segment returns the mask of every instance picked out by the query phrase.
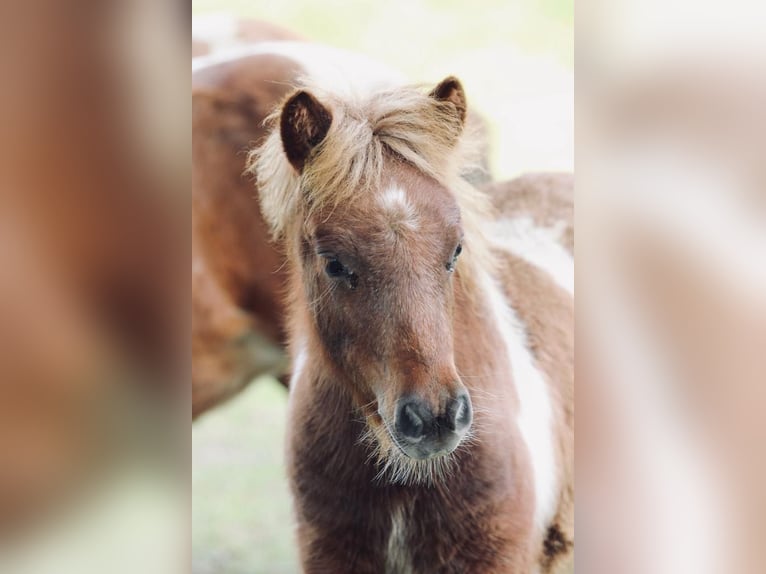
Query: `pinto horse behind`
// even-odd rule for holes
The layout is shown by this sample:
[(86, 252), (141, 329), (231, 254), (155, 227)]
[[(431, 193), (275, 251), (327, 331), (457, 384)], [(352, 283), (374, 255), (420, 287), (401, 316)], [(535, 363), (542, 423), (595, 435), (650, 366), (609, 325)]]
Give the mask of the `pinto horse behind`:
[(395, 87), (352, 98), (313, 85), (290, 93), (271, 119), (269, 136), (251, 155), (251, 168), (257, 177), (262, 215), (286, 254), (288, 335), (293, 367), (290, 385), (288, 473), (295, 502), (301, 558), (305, 572), (529, 573), (573, 571), (573, 300), (571, 252), (531, 218), (498, 218), (488, 198), (461, 176), (471, 166), (475, 147), (465, 131), (466, 98), (459, 80), (449, 77), (427, 93), (420, 89)]

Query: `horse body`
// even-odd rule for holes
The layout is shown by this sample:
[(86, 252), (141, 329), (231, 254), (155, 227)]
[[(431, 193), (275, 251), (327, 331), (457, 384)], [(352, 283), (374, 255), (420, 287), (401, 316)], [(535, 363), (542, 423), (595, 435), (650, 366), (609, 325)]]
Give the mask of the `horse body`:
[[(574, 174), (564, 173), (529, 173), (508, 181), (496, 182), (483, 186), (482, 190), (490, 197), (497, 213), (497, 224), (492, 236), (507, 238), (522, 225), (526, 230), (519, 230), (516, 235), (521, 235), (525, 232), (539, 235), (541, 231), (565, 249), (571, 258), (574, 254)], [(549, 239), (542, 238), (546, 248), (551, 248)], [(526, 256), (531, 250), (519, 248)]]
[[(559, 572), (571, 568), (573, 541), (572, 488), (572, 299), (566, 288), (522, 252), (525, 243), (488, 238), (480, 230), (490, 224), (481, 196), (452, 170), (459, 160), (466, 105), (459, 82), (448, 78), (426, 98), (405, 90), (374, 96), (363, 104), (300, 90), (283, 105), (278, 125), (254, 156), (263, 213), (276, 235), (285, 239), (290, 270), (289, 330), (294, 361), (290, 398), (289, 467), (298, 521), (298, 536), (306, 572)], [(551, 234), (538, 239), (550, 251), (563, 248)], [(467, 261), (456, 264), (464, 236)], [(494, 222), (498, 226), (518, 224), (518, 217)]]
[(279, 81), (290, 81), (298, 69), (292, 62), (264, 56), (231, 60), (200, 69), (193, 74), (192, 141), (192, 290), (193, 310), (192, 333), (192, 410), (195, 417), (234, 394), (260, 373), (282, 374), (287, 366), (282, 348), (284, 337), (282, 323), (283, 307), (281, 294), (286, 276), (281, 272), (282, 256), (271, 243), (249, 180), (243, 176), (245, 165), (244, 149), (265, 134), (262, 123), (269, 110), (290, 88)]

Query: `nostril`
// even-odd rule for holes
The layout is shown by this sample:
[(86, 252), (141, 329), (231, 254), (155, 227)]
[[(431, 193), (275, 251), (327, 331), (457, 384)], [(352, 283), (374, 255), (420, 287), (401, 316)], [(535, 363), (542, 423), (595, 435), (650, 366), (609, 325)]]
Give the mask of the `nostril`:
[(462, 394), (452, 401), (447, 411), (447, 422), (451, 431), (462, 431), (470, 425), (472, 420), (472, 412), (470, 400), (467, 394)]
[(423, 421), (419, 415), (415, 411), (412, 405), (406, 405), (403, 411), (405, 425), (410, 432), (406, 433), (411, 436), (418, 436), (422, 435), (423, 427)]
[(424, 422), (422, 417), (418, 412), (416, 406), (411, 402), (403, 405), (399, 408), (396, 424), (396, 428), (400, 435), (412, 440), (417, 440), (423, 437), (424, 429)]

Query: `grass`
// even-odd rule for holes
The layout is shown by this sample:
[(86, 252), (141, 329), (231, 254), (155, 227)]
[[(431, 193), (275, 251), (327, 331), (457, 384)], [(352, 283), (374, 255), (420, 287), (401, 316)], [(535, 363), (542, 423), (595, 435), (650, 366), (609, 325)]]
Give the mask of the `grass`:
[(284, 435), (287, 392), (274, 379), (264, 378), (253, 382), (240, 396), (206, 415), (194, 425), (192, 432), (193, 542), (192, 563), (194, 574), (284, 574), (298, 571), (292, 535), (290, 503), (284, 469)]

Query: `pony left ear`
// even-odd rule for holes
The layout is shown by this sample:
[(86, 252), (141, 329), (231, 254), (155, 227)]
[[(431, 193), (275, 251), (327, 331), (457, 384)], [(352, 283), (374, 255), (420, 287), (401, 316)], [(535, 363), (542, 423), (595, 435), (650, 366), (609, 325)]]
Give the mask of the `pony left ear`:
[(429, 94), (429, 96), (439, 101), (447, 102), (453, 105), (456, 111), (457, 116), (462, 124), (465, 123), (467, 108), (465, 94), (461, 83), (455, 76), (449, 76), (439, 83)]
[(285, 103), (282, 109), (280, 120), (280, 133), (285, 153), (289, 161), (298, 172), (302, 171), (313, 149), (323, 141), (330, 128), (332, 120), (331, 112), (324, 106), (308, 91), (300, 90), (292, 95)]

